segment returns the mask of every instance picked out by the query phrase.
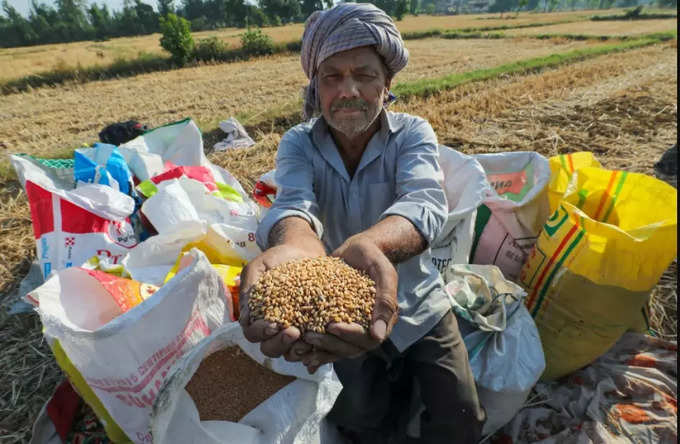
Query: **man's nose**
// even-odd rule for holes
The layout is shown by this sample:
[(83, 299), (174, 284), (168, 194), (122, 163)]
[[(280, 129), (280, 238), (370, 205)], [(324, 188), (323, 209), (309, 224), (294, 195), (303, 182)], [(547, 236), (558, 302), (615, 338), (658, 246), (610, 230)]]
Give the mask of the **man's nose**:
[(339, 85), (339, 93), (340, 97), (345, 98), (351, 98), (359, 96), (359, 87), (356, 81), (350, 76), (345, 76)]

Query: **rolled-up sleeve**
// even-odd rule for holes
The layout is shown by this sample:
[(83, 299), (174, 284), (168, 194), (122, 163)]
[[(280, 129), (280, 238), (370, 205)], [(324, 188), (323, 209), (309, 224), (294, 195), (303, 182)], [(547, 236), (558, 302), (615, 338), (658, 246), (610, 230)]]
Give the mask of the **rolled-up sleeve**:
[(301, 138), (307, 137), (303, 132), (289, 131), (282, 138), (277, 152), (275, 180), (277, 185), (277, 192), (275, 201), (259, 225), (256, 234), (256, 242), (263, 251), (269, 247), (268, 243), (269, 233), (274, 225), (282, 219), (292, 216), (301, 217), (310, 223), (320, 239), (323, 233), (323, 228), (319, 218), (319, 209), (313, 186), (314, 177), (312, 161), (305, 152)]
[(406, 133), (405, 139), (400, 145), (396, 169), (396, 201), (382, 213), (381, 219), (391, 215), (399, 215), (409, 220), (423, 236), (429, 245), (438, 237), (446, 221), (448, 210), (447, 200), (443, 188), (443, 173), (439, 164), (438, 146), (436, 136), (431, 126), (424, 120), (418, 119)]

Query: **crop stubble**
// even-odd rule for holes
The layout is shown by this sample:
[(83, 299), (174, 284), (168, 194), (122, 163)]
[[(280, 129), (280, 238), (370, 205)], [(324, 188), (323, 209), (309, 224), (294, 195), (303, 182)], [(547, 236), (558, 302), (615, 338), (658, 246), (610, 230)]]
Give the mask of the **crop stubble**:
[[(190, 116), (203, 127), (214, 128), (219, 120), (241, 113), (251, 111), (252, 120), (258, 120), (258, 110), (267, 110), (282, 106), (298, 99), (306, 80), (301, 68), (298, 56), (285, 56), (281, 55), (252, 61), (190, 68), (168, 72), (141, 75), (130, 79), (111, 80), (51, 88), (42, 88), (29, 92), (0, 97), (0, 144), (6, 152), (22, 152), (40, 155), (50, 154), (96, 141), (99, 130), (109, 123), (132, 118), (154, 126)], [(495, 66), (519, 59), (537, 57), (591, 45), (591, 42), (564, 42), (557, 44), (533, 40), (462, 40), (424, 39), (407, 42), (412, 58), (407, 68), (395, 78), (395, 82), (434, 77), (452, 72), (460, 72)]]
[[(160, 33), (143, 36), (114, 38), (103, 42), (87, 41), (14, 48), (0, 48), (0, 81), (13, 79), (61, 67), (107, 65), (119, 58), (133, 59), (141, 53), (160, 55), (165, 53), (159, 45)], [(577, 11), (533, 14), (522, 14), (517, 17), (511, 16), (501, 19), (496, 14), (445, 16), (407, 16), (396, 24), (401, 32), (413, 32), (436, 28), (443, 29), (459, 29), (463, 28), (525, 25), (529, 23), (548, 23), (569, 20), (581, 20), (593, 12)], [(216, 37), (222, 40), (231, 48), (240, 47), (240, 35), (246, 30), (237, 28), (225, 28), (213, 31), (204, 31), (192, 33), (195, 41), (209, 37)], [(304, 28), (302, 23), (263, 29), (276, 42), (288, 42), (301, 38)]]

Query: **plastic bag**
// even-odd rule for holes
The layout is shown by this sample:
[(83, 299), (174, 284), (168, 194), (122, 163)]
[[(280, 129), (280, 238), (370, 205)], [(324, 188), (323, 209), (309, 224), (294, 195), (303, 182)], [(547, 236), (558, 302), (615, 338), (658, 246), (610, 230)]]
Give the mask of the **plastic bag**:
[(545, 361), (537, 329), (534, 322), (523, 303), (523, 299), (526, 294), (521, 287), (505, 279), (498, 267), (481, 265), (451, 265), (444, 270), (445, 289), (451, 300), (469, 356), (470, 366), (476, 382), (479, 399), (487, 414), (487, 419), (483, 427), (483, 434), (487, 435), (494, 432), (511, 420), (520, 409), (545, 368)]
[(245, 148), (254, 145), (255, 141), (248, 135), (245, 129), (236, 118), (231, 117), (226, 120), (221, 121), (219, 124), (220, 129), (226, 133), (226, 138), (214, 145), (213, 147), (215, 151), (222, 151), (239, 148)]
[(535, 152), (508, 152), (493, 154), (479, 154), (474, 156), (485, 170), (490, 186), (488, 193), (482, 205), (478, 209), (475, 224), (475, 233), (470, 262), (477, 264), (492, 264), (498, 266), (506, 278), (516, 282), (521, 268), (530, 252), (543, 225), (550, 215), (547, 186), (550, 179), (550, 171), (547, 159)]
[[(248, 342), (243, 336), (241, 326), (235, 323), (225, 325), (195, 347), (173, 366), (154, 406), (151, 421), (152, 441), (167, 444), (184, 444), (190, 442), (205, 444), (230, 443), (275, 444), (293, 443), (300, 444), (314, 443), (335, 444), (343, 443), (335, 427), (329, 426), (324, 419), (341, 390), (341, 385), (330, 365), (324, 365), (313, 375), (308, 375), (301, 363), (289, 363), (282, 358), (274, 359), (265, 357), (259, 350), (259, 345)], [(225, 421), (201, 421), (194, 403), (184, 388), (196, 371), (202, 360), (211, 353), (234, 345), (238, 346), (252, 359), (278, 373), (299, 378), (277, 392), (250, 412), (237, 423)]]
[[(211, 163), (207, 158), (203, 149), (203, 141), (201, 131), (191, 119), (186, 119), (165, 125), (154, 129), (118, 147), (123, 154), (129, 153), (130, 158), (126, 158), (134, 173), (141, 181), (147, 180), (165, 171), (165, 165), (169, 162), (174, 166), (203, 166), (210, 170), (216, 182), (228, 185), (242, 196), (247, 195), (239, 183), (229, 172), (218, 166)], [(134, 152), (139, 153), (136, 158), (131, 158)], [(160, 159), (162, 169), (158, 169)], [(153, 164), (153, 169), (149, 168)]]
[[(240, 252), (239, 256), (246, 261), (253, 259), (260, 251), (256, 244), (255, 235), (258, 223), (256, 214), (249, 202), (240, 203), (227, 200), (209, 193), (202, 183), (186, 177), (161, 182), (158, 186), (158, 191), (143, 203), (141, 210), (143, 214), (160, 234), (165, 234), (175, 231), (177, 227), (190, 222), (205, 222), (211, 226), (220, 227), (226, 238), (231, 240), (230, 245)], [(232, 262), (219, 262), (230, 264)]]
[(149, 238), (120, 260), (126, 273), (134, 279), (160, 286), (172, 270), (180, 254), (194, 248), (201, 250), (208, 258), (211, 263), (242, 267), (250, 260), (259, 254), (259, 249), (253, 240), (248, 246), (241, 247), (241, 237), (245, 232), (238, 228), (223, 224), (215, 224), (209, 225), (204, 222), (189, 222), (176, 227), (172, 231)]
[(262, 217), (271, 206), (276, 198), (277, 186), (275, 179), (275, 170), (271, 170), (261, 176), (254, 186), (252, 195), (254, 200), (260, 207), (260, 213)]
[(548, 192), (550, 204), (550, 214), (554, 213), (567, 188), (574, 170), (584, 167), (595, 167), (600, 168), (602, 165), (597, 160), (591, 152), (575, 152), (575, 153), (560, 155), (549, 158), (549, 164), (551, 172), (551, 178), (548, 187)]
[(536, 384), (537, 401), (523, 409), (504, 429), (502, 435), (497, 435), (499, 442), (524, 443), (528, 442), (557, 443), (677, 443), (677, 343), (663, 340), (646, 335), (627, 332), (612, 349), (589, 366), (558, 382)]
[(243, 202), (244, 200), (240, 193), (232, 187), (226, 184), (216, 182), (210, 169), (202, 166), (176, 166), (166, 163), (167, 170), (162, 173), (142, 182), (137, 186), (137, 190), (144, 196), (148, 198), (152, 196), (158, 191), (157, 184), (168, 180), (185, 177), (201, 182), (211, 194), (229, 200), (236, 202)]
[(603, 354), (629, 329), (640, 325), (650, 293), (667, 267), (676, 256), (677, 222), (677, 191), (671, 186), (659, 180), (640, 174), (585, 167), (575, 171), (566, 193), (557, 210), (546, 223), (535, 247), (522, 271), (521, 282), (529, 294), (526, 303), (539, 328), (547, 362), (544, 379), (558, 378), (588, 364)]
[(107, 257), (116, 262), (138, 242), (129, 218), (133, 211), (135, 204), (132, 198), (106, 185), (94, 184), (86, 184), (73, 189), (73, 169), (66, 170), (71, 174), (70, 183), (61, 170), (56, 170), (25, 156), (12, 155), (11, 161), (27, 194), (42, 274), (45, 279), (52, 271), (80, 265), (93, 256)]
[(85, 148), (77, 149), (74, 154), (75, 164), (74, 173), (76, 182), (81, 181), (87, 183), (97, 183), (108, 185), (125, 194), (130, 195), (133, 188), (132, 174), (129, 169), (125, 159), (116, 146), (107, 144), (95, 143), (93, 148)]
[(173, 364), (202, 340), (228, 321), (222, 281), (201, 251), (192, 250), (190, 263), (173, 278), (144, 301), (124, 312), (108, 291), (102, 291), (102, 285), (95, 280), (79, 278), (77, 269), (60, 271), (32, 293), (40, 303), (38, 310), (44, 327), (44, 334), (53, 351), (57, 362), (85, 401), (90, 405), (105, 426), (108, 436), (115, 442), (130, 440), (136, 443), (150, 443), (149, 422), (152, 406)]
[(440, 235), (432, 244), (432, 260), (441, 273), (450, 264), (468, 264), (474, 236), (474, 222), (478, 206), (481, 204), (489, 189), (484, 170), (474, 157), (463, 154), (441, 144), (439, 150), (439, 162), (444, 174), (444, 187), (449, 209), (447, 221)]

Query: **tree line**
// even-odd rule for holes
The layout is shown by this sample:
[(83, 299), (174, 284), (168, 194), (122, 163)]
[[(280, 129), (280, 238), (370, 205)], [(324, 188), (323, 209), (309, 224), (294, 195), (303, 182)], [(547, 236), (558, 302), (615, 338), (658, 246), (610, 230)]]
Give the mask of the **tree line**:
[[(155, 9), (150, 5), (139, 0), (126, 0), (121, 10), (113, 11), (104, 3), (90, 3), (86, 0), (56, 0), (53, 6), (33, 0), (27, 17), (22, 16), (7, 0), (3, 0), (0, 12), (0, 47), (10, 47), (89, 40), (102, 40), (117, 37), (149, 34), (160, 31), (160, 18), (172, 13), (189, 21), (193, 32), (225, 27), (276, 26), (293, 22), (302, 22), (314, 11), (333, 6), (333, 0), (260, 0), (254, 5), (241, 0), (157, 0)], [(372, 2), (391, 14), (402, 16), (409, 11), (409, 4), (436, 0), (380, 0)]]
[[(53, 6), (33, 0), (27, 17), (22, 16), (7, 0), (3, 0), (0, 12), (0, 47), (10, 47), (89, 40), (102, 40), (117, 37), (149, 34), (160, 31), (160, 18), (172, 13), (189, 21), (192, 32), (226, 27), (275, 26), (293, 22), (302, 22), (314, 11), (333, 6), (334, 0), (258, 0), (254, 5), (242, 0), (156, 0), (156, 9), (140, 0), (126, 0), (122, 9), (117, 11), (110, 10), (105, 3), (90, 3), (86, 0), (55, 0)], [(397, 19), (401, 19), (405, 14), (431, 13), (459, 13), (465, 10), (465, 5), (482, 4), (486, 3), (490, 12), (498, 12), (526, 10), (555, 10), (560, 4), (564, 7), (574, 6), (607, 8), (619, 4), (623, 6), (639, 3), (639, 0), (486, 0), (376, 0), (370, 1)], [(651, 0), (672, 5), (677, 5), (677, 0)]]

